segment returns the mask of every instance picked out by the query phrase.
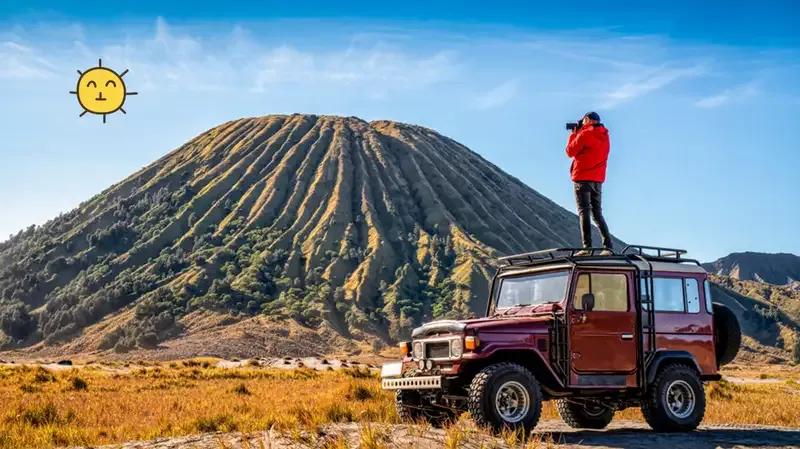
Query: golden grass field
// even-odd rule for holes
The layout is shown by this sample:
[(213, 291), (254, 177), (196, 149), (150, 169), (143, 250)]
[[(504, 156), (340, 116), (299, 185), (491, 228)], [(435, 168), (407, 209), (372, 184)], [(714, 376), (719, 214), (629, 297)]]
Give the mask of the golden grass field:
[[(272, 428), (289, 432), (314, 429), (320, 425), (338, 422), (364, 422), (397, 423), (393, 395), (381, 390), (376, 374), (363, 369), (351, 368), (338, 371), (316, 371), (306, 368), (288, 370), (249, 365), (235, 368), (219, 368), (214, 359), (194, 359), (174, 362), (92, 364), (65, 369), (50, 370), (37, 366), (0, 365), (0, 448), (17, 448), (95, 445), (217, 431), (230, 432), (247, 432)], [(707, 387), (708, 405), (704, 423), (731, 423), (764, 424), (800, 427), (800, 384), (797, 380), (798, 369), (791, 369), (780, 374), (796, 377), (767, 384), (737, 385), (727, 382), (713, 383)], [(557, 419), (558, 415), (552, 402), (546, 402), (541, 419)], [(631, 409), (616, 413), (618, 419), (642, 419), (639, 410)], [(758, 373), (754, 367), (725, 373), (736, 376)]]

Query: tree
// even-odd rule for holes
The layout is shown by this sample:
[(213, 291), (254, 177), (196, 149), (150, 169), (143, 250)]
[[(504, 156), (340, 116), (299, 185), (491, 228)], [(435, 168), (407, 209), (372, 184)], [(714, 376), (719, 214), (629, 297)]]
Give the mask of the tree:
[(148, 332), (138, 336), (136, 342), (139, 347), (146, 348), (152, 348), (157, 346), (158, 342), (158, 338), (156, 334), (152, 332)]

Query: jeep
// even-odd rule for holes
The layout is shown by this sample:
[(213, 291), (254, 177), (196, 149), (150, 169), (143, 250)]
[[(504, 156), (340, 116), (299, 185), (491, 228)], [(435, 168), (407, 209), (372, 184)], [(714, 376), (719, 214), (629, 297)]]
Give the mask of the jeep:
[(555, 400), (561, 419), (574, 428), (602, 429), (610, 423), (616, 411), (638, 406), (650, 427), (656, 431), (692, 431), (701, 423), (706, 409), (704, 382), (720, 380), (719, 368), (733, 360), (740, 347), (741, 331), (734, 313), (723, 305), (712, 301), (707, 273), (696, 260), (685, 258), (686, 250), (628, 244), (620, 253), (602, 248), (560, 248), (502, 257), (492, 281), (484, 318), (433, 321), (412, 330), (411, 340), (399, 343), (403, 360), (384, 364), (381, 370), (382, 389), (395, 391), (397, 413), (404, 422), (423, 418), (437, 427), (465, 412), (480, 426), (495, 431), (507, 428), (529, 432), (538, 424), (543, 400)]

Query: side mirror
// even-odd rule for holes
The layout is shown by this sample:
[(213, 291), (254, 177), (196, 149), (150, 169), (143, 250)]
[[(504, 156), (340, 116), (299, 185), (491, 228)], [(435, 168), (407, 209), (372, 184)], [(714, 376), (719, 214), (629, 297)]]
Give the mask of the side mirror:
[(595, 296), (591, 293), (587, 293), (583, 295), (581, 300), (582, 304), (582, 310), (588, 312), (592, 311), (594, 307), (595, 303)]

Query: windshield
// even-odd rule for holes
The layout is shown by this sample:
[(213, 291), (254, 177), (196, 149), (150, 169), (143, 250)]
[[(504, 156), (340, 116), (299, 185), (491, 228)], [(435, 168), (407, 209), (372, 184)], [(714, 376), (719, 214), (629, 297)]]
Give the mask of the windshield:
[(561, 302), (565, 297), (569, 271), (565, 271), (501, 278), (498, 292), (492, 312), (502, 309), (523, 305), (536, 305)]

